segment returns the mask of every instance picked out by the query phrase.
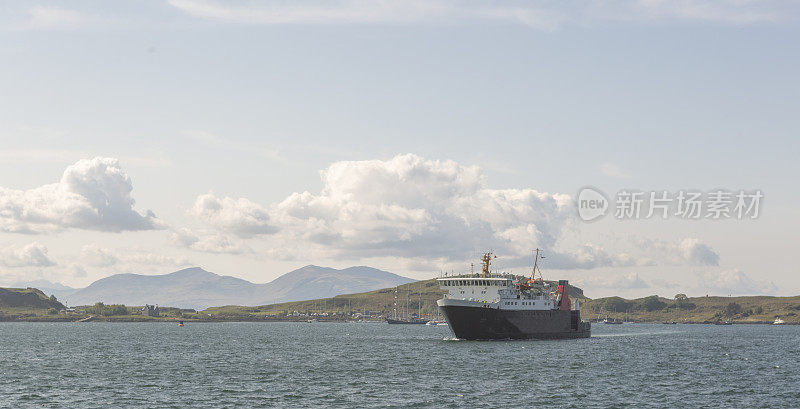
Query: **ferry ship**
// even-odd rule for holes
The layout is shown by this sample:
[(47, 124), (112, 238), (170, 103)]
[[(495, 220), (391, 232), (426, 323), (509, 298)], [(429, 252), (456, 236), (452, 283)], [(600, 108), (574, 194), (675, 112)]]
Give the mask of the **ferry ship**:
[(446, 293), (444, 298), (437, 301), (438, 308), (445, 317), (455, 337), (468, 340), (526, 339), (555, 339), (588, 338), (591, 332), (591, 324), (581, 320), (579, 308), (573, 309), (569, 297), (567, 280), (559, 280), (557, 287), (553, 291), (552, 284), (543, 280), (540, 272), (537, 278), (539, 252), (537, 248), (531, 278), (504, 273), (490, 273), (490, 267), (493, 253), (486, 253), (482, 258), (482, 273), (437, 278), (439, 285)]

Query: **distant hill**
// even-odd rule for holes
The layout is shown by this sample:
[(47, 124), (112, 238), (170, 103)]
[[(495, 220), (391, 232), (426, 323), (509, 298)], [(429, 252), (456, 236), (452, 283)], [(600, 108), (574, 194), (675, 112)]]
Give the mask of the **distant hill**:
[(87, 287), (76, 291), (67, 298), (70, 305), (87, 305), (99, 302), (132, 305), (154, 304), (186, 308), (202, 309), (211, 306), (234, 305), (258, 305), (277, 302), (294, 301), (322, 297), (331, 297), (339, 294), (366, 291), (407, 283), (414, 280), (366, 266), (352, 267), (340, 270), (310, 265), (285, 274), (267, 284), (255, 284), (239, 278), (217, 275), (197, 267), (189, 268), (163, 275), (116, 274), (96, 281)]
[(10, 287), (15, 288), (35, 288), (40, 290), (48, 296), (55, 295), (58, 300), (63, 300), (79, 290), (78, 288), (69, 287), (62, 284), (45, 280), (35, 280), (31, 281), (21, 281), (10, 284)]
[(364, 292), (413, 282), (414, 280), (381, 270), (365, 266), (356, 266), (339, 270), (331, 268), (309, 265), (283, 275), (267, 284), (269, 292), (250, 305), (261, 305), (270, 303), (294, 301), (331, 297), (341, 294)]
[(47, 309), (52, 308), (61, 309), (65, 307), (60, 302), (50, 300), (49, 297), (37, 289), (31, 288), (0, 288), (0, 308), (36, 309)]
[[(368, 311), (383, 314), (392, 314), (395, 307), (395, 291), (397, 291), (398, 314), (403, 316), (406, 308), (410, 314), (420, 312), (424, 315), (433, 316), (437, 314), (436, 301), (442, 298), (443, 292), (435, 279), (429, 279), (365, 292), (344, 294), (324, 298), (264, 305), (256, 307), (232, 306), (213, 307), (206, 310), (219, 318), (236, 319), (249, 319), (253, 317), (266, 316), (294, 311), (307, 312), (347, 313)], [(583, 302), (588, 301), (581, 288), (569, 285), (569, 293), (571, 297), (579, 299)], [(556, 281), (550, 281), (551, 285), (557, 285)]]

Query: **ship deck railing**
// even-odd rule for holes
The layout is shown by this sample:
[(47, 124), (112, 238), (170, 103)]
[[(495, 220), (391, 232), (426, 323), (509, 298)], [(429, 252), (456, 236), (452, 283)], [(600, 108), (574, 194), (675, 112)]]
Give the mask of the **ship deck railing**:
[(440, 279), (446, 279), (469, 278), (514, 278), (515, 275), (508, 273), (491, 273), (485, 277), (482, 273), (466, 273), (468, 274), (447, 275), (443, 275), (437, 278)]

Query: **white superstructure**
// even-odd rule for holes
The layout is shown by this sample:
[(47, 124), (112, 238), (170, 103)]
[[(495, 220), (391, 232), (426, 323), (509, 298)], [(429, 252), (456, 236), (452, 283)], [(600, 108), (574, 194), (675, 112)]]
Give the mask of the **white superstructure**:
[(536, 280), (532, 278), (502, 273), (489, 273), (492, 253), (487, 253), (483, 258), (483, 273), (438, 278), (437, 280), (442, 290), (446, 291), (445, 297), (438, 305), (451, 305), (474, 306), (512, 310), (548, 310), (555, 309), (558, 302), (557, 297), (550, 284), (540, 279)]

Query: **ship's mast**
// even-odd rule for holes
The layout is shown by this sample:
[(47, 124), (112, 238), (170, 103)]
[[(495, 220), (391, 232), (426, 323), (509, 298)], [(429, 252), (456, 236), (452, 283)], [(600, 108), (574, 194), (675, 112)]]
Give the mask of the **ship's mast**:
[[(481, 260), (482, 260), (482, 271), (483, 277), (489, 277), (490, 271), (491, 259), (493, 258), (493, 252), (489, 252), (484, 254)], [(495, 256), (494, 256), (495, 259), (497, 257)]]
[[(535, 280), (535, 275), (538, 269), (540, 277), (541, 279), (542, 277), (541, 271), (538, 267), (538, 259), (540, 258), (540, 254), (539, 256), (541, 250), (537, 248), (535, 250), (535, 260), (532, 272), (532, 279)], [(545, 256), (541, 256), (543, 259), (544, 257)]]
[(397, 320), (398, 318), (397, 308), (398, 294), (398, 287), (395, 288), (394, 307), (394, 319)]

